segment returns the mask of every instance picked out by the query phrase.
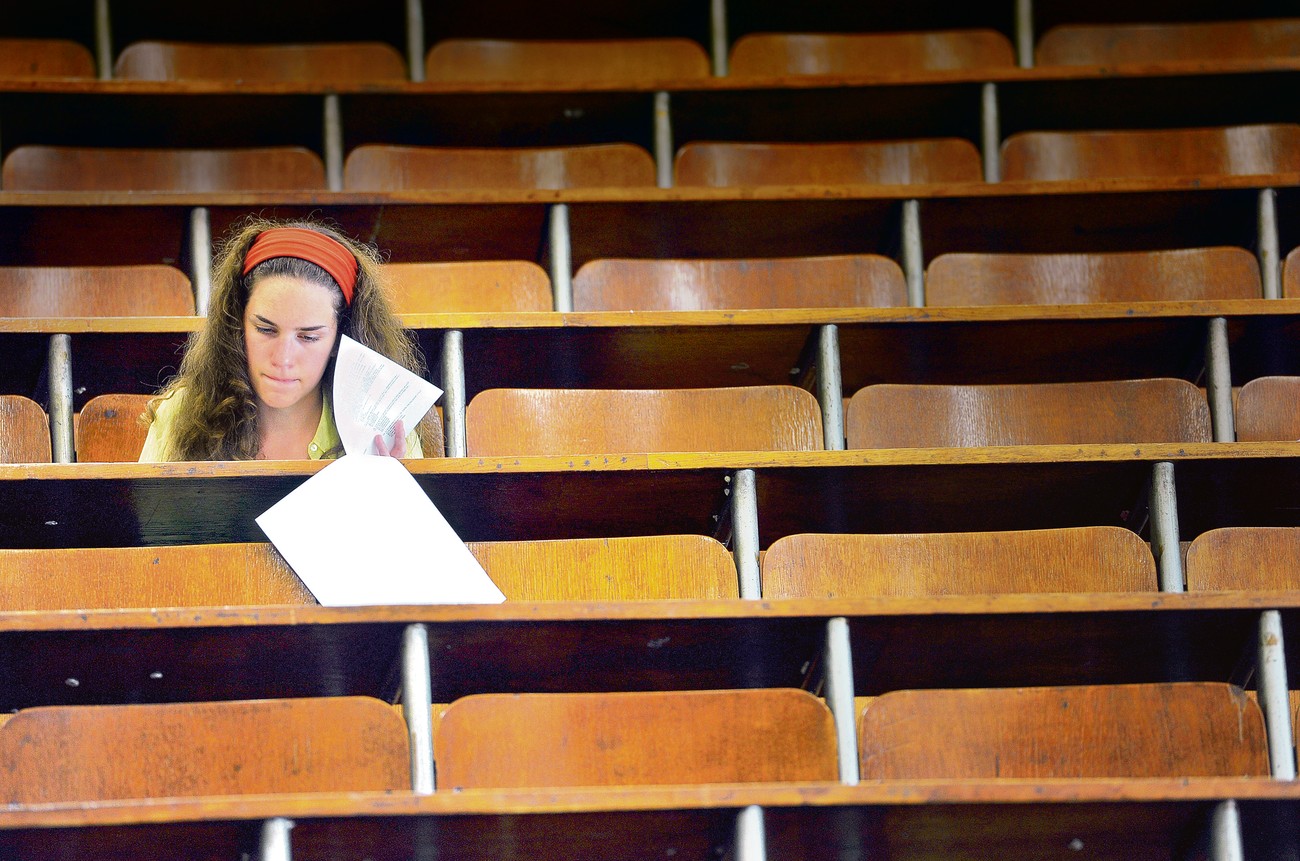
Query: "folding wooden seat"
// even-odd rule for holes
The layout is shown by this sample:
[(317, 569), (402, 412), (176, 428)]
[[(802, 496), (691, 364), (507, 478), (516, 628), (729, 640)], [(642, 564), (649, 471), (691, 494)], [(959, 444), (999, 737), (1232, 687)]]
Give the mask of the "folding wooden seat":
[(384, 191), (407, 190), (535, 189), (561, 189), (581, 187), (654, 187), (656, 169), (649, 153), (636, 145), (619, 143), (547, 148), (460, 148), (365, 145), (352, 150), (344, 164), (344, 187), (348, 190)]
[(326, 186), (324, 164), (317, 154), (299, 147), (279, 147), (236, 149), (161, 149), (93, 148), (33, 145), (16, 147), (3, 161), (2, 188), (11, 191), (121, 191), (185, 192), (323, 190)]
[(658, 259), (598, 259), (584, 263), (572, 280), (574, 311), (643, 311), (907, 306), (906, 285), (901, 268), (892, 260), (876, 255), (846, 255), (842, 256), (767, 259), (664, 260)]
[(286, 82), (324, 84), (354, 84), (402, 82), (409, 79), (405, 59), (389, 44), (368, 42), (307, 44), (212, 44), (142, 41), (127, 46), (117, 58), (114, 76), (123, 79), (162, 81), (204, 80), (237, 83), (262, 82)]
[(960, 594), (1072, 593), (1158, 591), (1157, 571), (1149, 546), (1136, 534), (1120, 527), (1101, 526), (1024, 531), (926, 534), (798, 534), (780, 538), (769, 547), (762, 561), (763, 598), (847, 598)]
[(0, 267), (0, 317), (120, 317), (143, 316), (192, 316), (196, 312), (190, 280), (179, 269), (164, 265), (69, 267)]
[(138, 462), (148, 431), (148, 425), (143, 421), (151, 395), (112, 393), (97, 396), (88, 400), (74, 419), (74, 445), (77, 462)]
[(1300, 555), (1300, 527), (1230, 527), (1211, 530), (1200, 535), (1192, 541), (1187, 553), (1186, 574), (1188, 591), (1276, 590), (1281, 591), (1300, 591), (1300, 568), (1295, 564)]
[(1257, 704), (1239, 689), (1220, 682), (997, 689), (913, 690), (892, 691), (874, 699), (864, 710), (858, 723), (862, 779), (986, 779), (1244, 777), (1270, 774), (1263, 718)]
[(394, 290), (395, 310), (399, 313), (550, 311), (554, 307), (549, 276), (539, 265), (526, 261), (462, 261), (434, 263), (390, 263), (383, 268)]
[(1035, 51), (1037, 65), (1112, 65), (1126, 63), (1200, 63), (1218, 61), (1257, 61), (1261, 59), (1300, 57), (1300, 19), (1261, 19), (1232, 21), (1129, 24), (1068, 25), (1051, 28), (1041, 37)]
[(396, 710), (380, 700), (364, 697), (340, 697), (141, 705), (44, 707), (21, 710), (0, 729), (0, 801), (16, 804), (278, 793), (411, 790), (407, 730)]
[(0, 463), (47, 463), (51, 461), (51, 445), (48, 418), (41, 406), (30, 399), (19, 395), (0, 395)]
[(962, 139), (932, 139), (928, 140), (812, 143), (688, 143), (678, 150), (674, 168), (676, 185), (686, 186), (726, 187), (735, 186), (889, 184), (961, 182), (982, 182), (980, 156), (972, 142)]
[(22, 38), (2, 38), (0, 42), (0, 78), (17, 79), (48, 78), (95, 78), (94, 61), (89, 50), (81, 44), (69, 40)]
[(926, 271), (926, 304), (932, 306), (1047, 304), (1243, 299), (1262, 298), (1259, 266), (1254, 255), (1244, 249), (1223, 247), (1135, 252), (1067, 254), (979, 254), (957, 253), (937, 256)]
[(475, 396), (466, 410), (467, 455), (489, 456), (710, 451), (784, 451), (819, 450), (823, 447), (820, 415), (816, 401), (809, 392), (788, 385), (702, 389), (600, 390), (578, 389), (489, 389)]
[(1283, 298), (1295, 298), (1300, 297), (1300, 248), (1295, 248), (1288, 254), (1283, 264), (1282, 275)]
[(1013, 47), (1004, 35), (995, 31), (973, 29), (906, 33), (837, 33), (833, 34), (755, 33), (742, 36), (732, 47), (729, 63), (729, 76), (780, 77), (807, 76), (844, 77), (938, 70), (1015, 68)]
[(1118, 178), (1205, 177), (1224, 175), (1265, 175), (1300, 171), (1300, 124), (1274, 124), (1212, 128), (1124, 131), (1028, 132), (1012, 135), (1002, 144), (1002, 179), (1007, 180), (1056, 181)]
[(1257, 378), (1246, 383), (1239, 391), (1235, 407), (1235, 426), (1238, 441), (1289, 441), (1300, 440), (1300, 377), (1290, 376), (1272, 376)]
[(610, 786), (803, 781), (835, 781), (838, 776), (832, 716), (822, 701), (804, 691), (792, 689), (752, 689), (748, 690), (610, 693), (494, 694), (470, 696), (451, 703), (435, 730), (434, 750), (439, 789)]
[(860, 390), (852, 396), (846, 416), (848, 448), (889, 448), (1175, 442), (1208, 442), (1212, 440), (1208, 405), (1202, 392), (1189, 382), (1174, 378), (1070, 383), (985, 385), (873, 385)]
[(572, 85), (640, 85), (663, 81), (685, 81), (709, 78), (709, 60), (702, 47), (692, 40), (676, 38), (649, 39), (589, 40), (562, 41), (538, 40), (447, 39), (434, 45), (426, 58), (426, 79), (430, 81), (504, 84), (537, 83)]

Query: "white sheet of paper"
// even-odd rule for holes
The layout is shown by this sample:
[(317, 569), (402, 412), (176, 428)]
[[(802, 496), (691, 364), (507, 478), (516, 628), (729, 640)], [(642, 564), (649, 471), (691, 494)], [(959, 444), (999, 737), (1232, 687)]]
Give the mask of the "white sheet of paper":
[(400, 461), (389, 457), (345, 456), (326, 467), (255, 519), (258, 524), (319, 602), (326, 606), (499, 603), (506, 599)]
[(341, 339), (335, 367), (333, 394), (333, 410), (344, 449), (347, 454), (377, 454), (373, 436), (381, 433), (390, 451), (395, 440), (394, 425), (400, 419), (408, 435), (443, 393), (439, 388), (375, 351), (344, 335)]

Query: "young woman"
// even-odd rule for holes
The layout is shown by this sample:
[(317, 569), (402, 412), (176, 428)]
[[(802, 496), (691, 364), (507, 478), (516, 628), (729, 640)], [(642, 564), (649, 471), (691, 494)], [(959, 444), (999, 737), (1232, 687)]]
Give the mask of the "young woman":
[[(214, 266), (212, 299), (204, 328), (191, 337), (178, 374), (149, 406), (150, 429), (139, 461), (161, 461), (334, 458), (344, 454), (330, 403), (333, 367), (340, 336), (345, 334), (420, 375), (423, 364), (410, 335), (397, 320), (382, 289), (379, 259), (374, 251), (321, 224), (305, 222), (282, 223), (255, 218), (227, 239)], [(404, 434), (400, 424), (392, 452), (379, 443), (380, 452), (398, 457), (422, 457), (420, 433)]]

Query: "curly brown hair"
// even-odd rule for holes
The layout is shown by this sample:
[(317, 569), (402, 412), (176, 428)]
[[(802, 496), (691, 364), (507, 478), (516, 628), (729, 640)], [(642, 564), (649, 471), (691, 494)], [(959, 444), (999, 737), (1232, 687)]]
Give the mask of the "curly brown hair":
[[(149, 405), (148, 421), (155, 419), (157, 403), (183, 389), (183, 403), (174, 420), (168, 444), (170, 458), (178, 460), (246, 460), (256, 458), (261, 446), (256, 398), (249, 374), (244, 338), (244, 314), (253, 285), (262, 277), (281, 274), (298, 277), (332, 289), (338, 330), (423, 377), (425, 366), (411, 333), (398, 321), (388, 297), (378, 252), (373, 246), (359, 243), (329, 225), (313, 221), (277, 221), (253, 215), (234, 227), (219, 249), (213, 269), (211, 302), (204, 327), (190, 336), (178, 373)], [(342, 291), (324, 269), (309, 261), (284, 257), (268, 259), (243, 276), (244, 258), (258, 234), (276, 227), (299, 227), (325, 234), (349, 248), (359, 263), (352, 304), (345, 304)], [(428, 416), (417, 429), (423, 443), (430, 439)], [(332, 386), (334, 363), (331, 359), (321, 385)]]

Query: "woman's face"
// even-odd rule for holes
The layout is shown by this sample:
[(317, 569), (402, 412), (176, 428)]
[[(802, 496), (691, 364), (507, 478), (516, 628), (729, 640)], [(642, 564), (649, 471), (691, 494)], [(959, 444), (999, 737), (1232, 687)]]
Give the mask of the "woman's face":
[(272, 409), (287, 409), (305, 402), (315, 404), (321, 381), (337, 339), (337, 323), (332, 289), (294, 276), (272, 275), (254, 281), (244, 315), (244, 330), (249, 376), (260, 406)]

